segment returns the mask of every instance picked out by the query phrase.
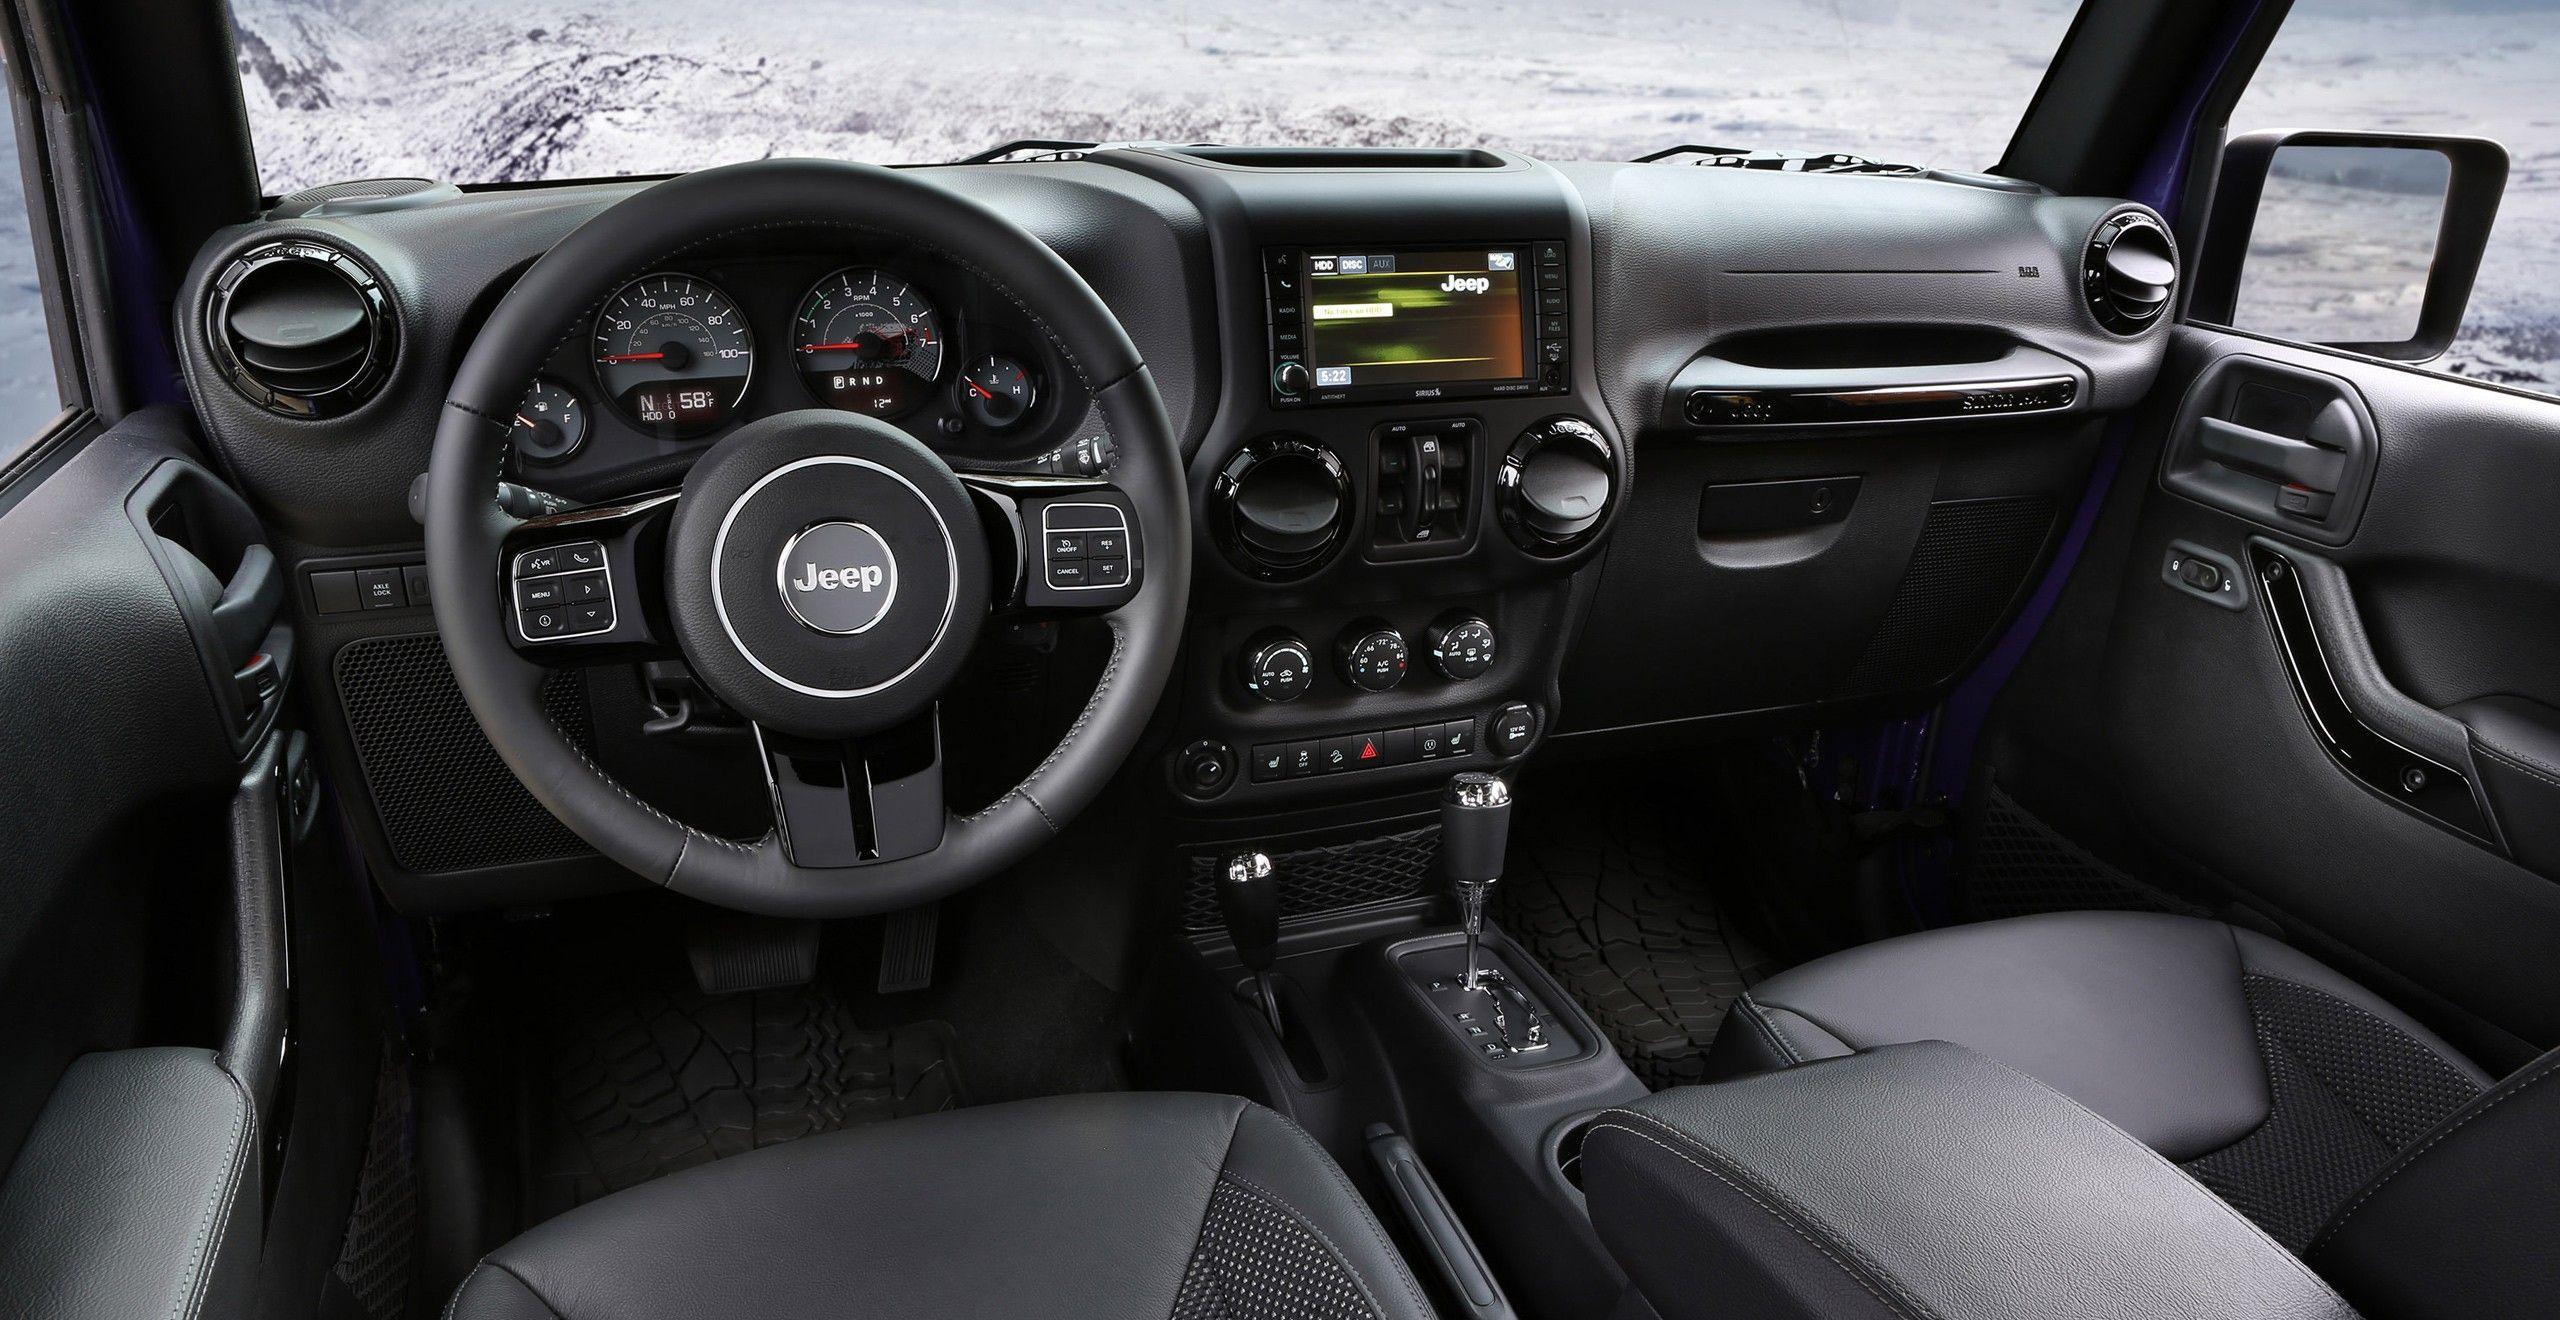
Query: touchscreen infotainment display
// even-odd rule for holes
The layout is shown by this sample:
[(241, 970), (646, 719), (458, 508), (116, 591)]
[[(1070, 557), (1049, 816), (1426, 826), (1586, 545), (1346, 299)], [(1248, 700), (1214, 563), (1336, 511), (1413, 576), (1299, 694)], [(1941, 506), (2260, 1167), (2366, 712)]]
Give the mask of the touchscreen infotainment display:
[(1529, 273), (1529, 254), (1520, 249), (1469, 248), (1333, 251), (1309, 248), (1304, 267), (1305, 357), (1317, 391), (1441, 383), (1519, 380), (1531, 375), (1523, 280)]

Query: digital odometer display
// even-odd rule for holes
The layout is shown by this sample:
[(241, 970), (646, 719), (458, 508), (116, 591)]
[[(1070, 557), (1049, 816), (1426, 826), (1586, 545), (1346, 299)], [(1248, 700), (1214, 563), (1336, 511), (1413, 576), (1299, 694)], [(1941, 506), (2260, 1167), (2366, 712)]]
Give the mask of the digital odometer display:
[(1529, 376), (1523, 278), (1524, 254), (1516, 249), (1445, 249), (1348, 252), (1309, 251), (1305, 261), (1305, 356), (1318, 391), (1418, 384), (1516, 380)]
[(709, 431), (726, 422), (745, 393), (753, 364), (753, 338), (736, 303), (724, 292), (696, 276), (658, 272), (633, 281), (609, 298), (597, 315), (593, 349), (598, 379), (608, 399), (631, 421), (662, 436), (689, 436)]

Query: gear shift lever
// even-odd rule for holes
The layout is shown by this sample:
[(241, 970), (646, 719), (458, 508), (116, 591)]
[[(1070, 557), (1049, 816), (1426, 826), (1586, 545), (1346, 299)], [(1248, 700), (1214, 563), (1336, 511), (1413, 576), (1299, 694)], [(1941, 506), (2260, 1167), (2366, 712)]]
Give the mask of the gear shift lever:
[(1256, 979), (1256, 994), (1277, 1037), (1286, 1038), (1272, 973), (1278, 935), (1278, 899), (1271, 858), (1261, 852), (1236, 854), (1228, 859), (1218, 887), (1221, 915), (1243, 963)]
[(1464, 772), (1453, 777), (1443, 795), (1441, 807), (1441, 859), (1460, 903), (1467, 952), (1463, 989), (1476, 992), (1483, 982), (1480, 959), (1484, 906), (1492, 887), (1500, 878), (1505, 858), (1511, 798), (1504, 780), (1487, 772)]

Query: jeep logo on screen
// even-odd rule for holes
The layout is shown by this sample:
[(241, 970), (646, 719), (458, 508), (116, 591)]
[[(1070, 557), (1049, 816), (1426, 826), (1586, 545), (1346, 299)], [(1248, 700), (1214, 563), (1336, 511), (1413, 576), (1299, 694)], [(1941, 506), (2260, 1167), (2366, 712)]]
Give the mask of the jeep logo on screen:
[(1441, 291), (1453, 293), (1484, 294), (1492, 288), (1490, 277), (1449, 274), (1438, 286)]
[(806, 626), (826, 634), (849, 635), (865, 632), (886, 615), (898, 589), (896, 559), (883, 540), (871, 527), (855, 522), (831, 521), (809, 527), (791, 539), (780, 556), (776, 580), (785, 606)]

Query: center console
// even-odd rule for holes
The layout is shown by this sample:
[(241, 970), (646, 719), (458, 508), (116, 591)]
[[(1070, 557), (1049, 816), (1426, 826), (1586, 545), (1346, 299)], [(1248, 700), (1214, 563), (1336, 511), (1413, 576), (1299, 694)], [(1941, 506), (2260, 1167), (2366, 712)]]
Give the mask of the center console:
[(1456, 771), (1516, 764), (1553, 727), (1563, 654), (1589, 593), (1588, 570), (1626, 491), (1630, 468), (1590, 371), (1589, 230), (1575, 190), (1548, 167), (1499, 153), (1464, 153), (1439, 161), (1395, 153), (1297, 154), (1270, 159), (1165, 149), (1112, 153), (1114, 161), (1185, 193), (1208, 226), (1223, 340), (1220, 407), (1192, 463), (1199, 541), (1177, 733), (1166, 753), (1163, 781), (1186, 812), (1228, 820), (1369, 803), (1434, 787)]

